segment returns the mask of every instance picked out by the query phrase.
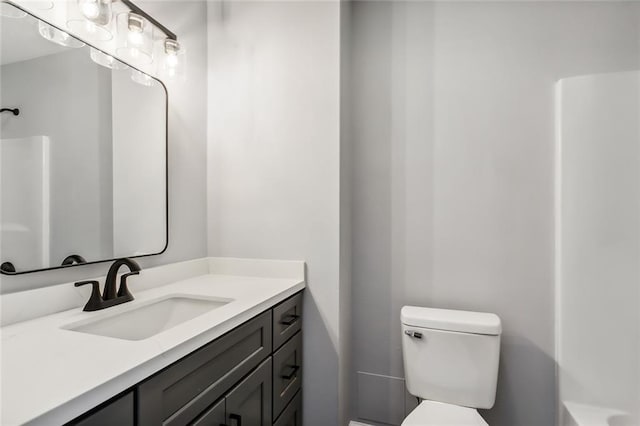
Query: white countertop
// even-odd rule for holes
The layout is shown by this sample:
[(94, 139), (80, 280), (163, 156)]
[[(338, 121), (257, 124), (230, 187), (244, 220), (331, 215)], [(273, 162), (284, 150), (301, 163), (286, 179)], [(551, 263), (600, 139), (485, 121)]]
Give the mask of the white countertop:
[[(134, 301), (96, 312), (83, 312), (81, 307), (1, 327), (1, 400), (1, 425), (8, 426), (25, 424), (46, 425), (63, 424), (119, 393), (306, 287), (304, 285), (304, 262), (263, 261), (207, 259), (183, 263), (192, 271), (207, 272), (155, 287), (147, 281), (145, 290), (137, 290), (132, 276), (130, 288), (135, 297)], [(234, 299), (230, 303), (146, 339), (137, 341), (124, 340), (63, 329), (62, 327), (90, 318), (106, 317), (135, 308), (146, 301), (171, 295), (199, 296)], [(150, 269), (149, 277), (162, 275), (163, 267)], [(145, 270), (139, 280), (145, 281)], [(170, 274), (180, 275), (174, 268)]]

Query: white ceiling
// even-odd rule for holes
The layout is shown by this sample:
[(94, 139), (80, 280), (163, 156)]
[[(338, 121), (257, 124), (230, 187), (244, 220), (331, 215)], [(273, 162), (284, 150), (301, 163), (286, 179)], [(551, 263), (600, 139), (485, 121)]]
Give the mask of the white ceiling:
[[(39, 35), (38, 30), (38, 20), (28, 15), (21, 18), (0, 17), (0, 65), (2, 65), (27, 60), (68, 50), (68, 48), (63, 47), (46, 40)], [(8, 7), (5, 3), (4, 7)]]

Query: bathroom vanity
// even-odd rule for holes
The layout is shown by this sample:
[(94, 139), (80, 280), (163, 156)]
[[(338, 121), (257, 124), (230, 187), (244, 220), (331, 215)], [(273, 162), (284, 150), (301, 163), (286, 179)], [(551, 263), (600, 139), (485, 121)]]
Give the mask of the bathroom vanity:
[[(161, 255), (169, 245), (168, 200), (168, 94), (163, 81), (178, 76), (183, 53), (176, 35), (130, 1), (69, 2), (64, 11), (57, 5), (42, 9), (35, 3), (16, 0), (0, 2), (0, 61), (3, 122), (0, 134), (0, 232), (1, 326), (0, 425), (214, 425), (241, 426), (264, 425), (288, 426), (301, 424), (302, 308), (305, 273), (304, 262), (206, 258), (141, 270), (134, 258)], [(43, 272), (103, 262), (114, 262), (107, 275), (42, 288)], [(143, 47), (158, 60), (144, 64)], [(57, 282), (57, 272), (50, 272), (45, 283)], [(119, 266), (128, 265), (128, 273), (119, 275)], [(98, 38), (116, 31), (121, 37)]]
[[(129, 283), (136, 300), (96, 312), (82, 312), (82, 306), (89, 292), (89, 288), (75, 288), (70, 284), (1, 296), (3, 305), (12, 308), (2, 316), (18, 318), (19, 305), (38, 304), (48, 298), (54, 304), (76, 304), (74, 308), (2, 327), (2, 424), (147, 425), (301, 425), (302, 331), (302, 307), (304, 283), (304, 262), (207, 258), (144, 270)], [(184, 315), (192, 315), (200, 305), (208, 307), (197, 316), (180, 321)], [(161, 306), (170, 306), (165, 319)], [(124, 318), (129, 326), (123, 329), (119, 324)]]
[[(302, 343), (301, 329), (302, 311), (302, 294), (298, 293), (219, 338), (197, 350), (115, 398), (70, 423), (81, 425), (113, 424), (116, 418), (119, 425), (182, 425), (186, 424), (203, 425), (237, 424), (276, 425), (295, 425), (301, 422), (301, 399), (298, 393), (301, 387)], [(281, 416), (286, 406), (287, 412)]]

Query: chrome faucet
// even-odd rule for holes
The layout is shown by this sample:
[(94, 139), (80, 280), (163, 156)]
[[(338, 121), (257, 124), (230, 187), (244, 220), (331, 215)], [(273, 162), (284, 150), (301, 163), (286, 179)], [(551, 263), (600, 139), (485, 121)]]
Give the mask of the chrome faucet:
[[(79, 287), (85, 285), (92, 285), (92, 292), (89, 300), (83, 310), (86, 311), (96, 311), (130, 301), (134, 299), (133, 295), (129, 291), (127, 285), (127, 277), (140, 274), (141, 269), (137, 262), (131, 259), (123, 258), (115, 261), (110, 267), (105, 280), (104, 290), (102, 296), (100, 295), (99, 282), (94, 280), (77, 282), (74, 286)], [(131, 272), (122, 275), (120, 281), (120, 287), (116, 291), (116, 280), (119, 269), (125, 264)]]

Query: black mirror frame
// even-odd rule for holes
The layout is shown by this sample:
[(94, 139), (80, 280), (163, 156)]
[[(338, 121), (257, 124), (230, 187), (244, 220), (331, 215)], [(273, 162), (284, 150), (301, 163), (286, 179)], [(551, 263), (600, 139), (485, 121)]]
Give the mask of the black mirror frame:
[[(169, 244), (169, 170), (168, 166), (169, 160), (169, 150), (168, 142), (169, 134), (168, 115), (169, 95), (165, 84), (159, 79), (146, 73), (135, 67), (123, 61), (121, 61), (132, 69), (147, 75), (156, 82), (158, 83), (165, 93), (165, 190), (165, 244), (161, 251), (153, 253), (127, 257), (132, 258), (141, 258), (160, 255), (164, 253), (167, 249)], [(12, 276), (47, 271), (64, 269), (107, 262), (112, 262), (120, 258), (115, 257), (111, 258), (72, 264), (53, 266), (53, 267), (11, 272), (0, 267), (0, 274)], [(33, 18), (45, 22), (49, 25), (58, 30), (68, 34), (72, 37), (82, 42), (87, 46), (97, 50), (106, 55), (114, 56), (73, 35), (55, 25), (43, 20), (42, 18), (36, 16), (10, 0), (1, 0), (6, 3), (22, 11)]]

